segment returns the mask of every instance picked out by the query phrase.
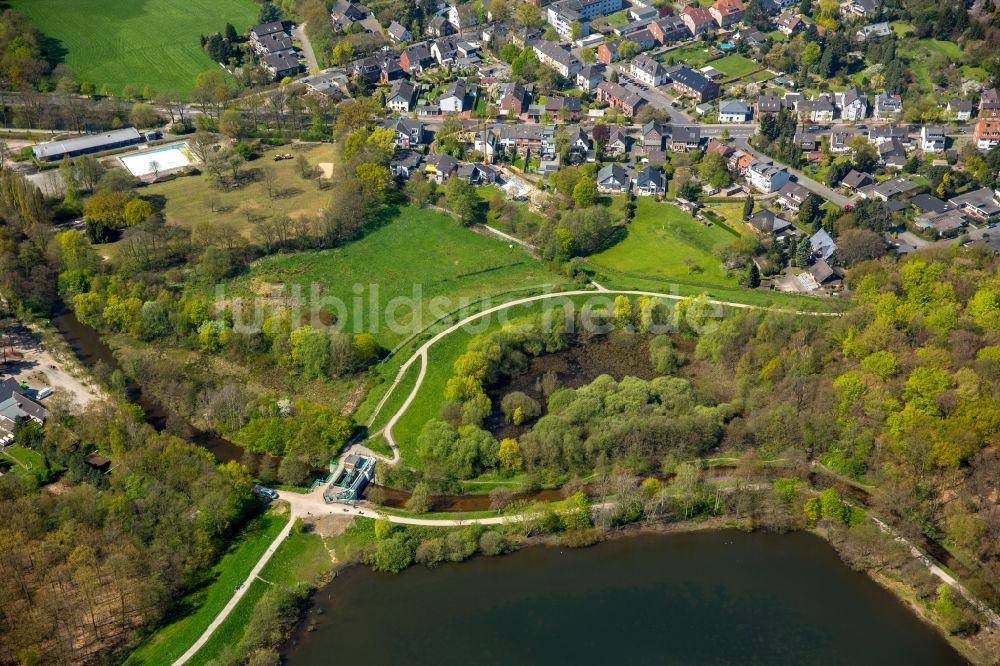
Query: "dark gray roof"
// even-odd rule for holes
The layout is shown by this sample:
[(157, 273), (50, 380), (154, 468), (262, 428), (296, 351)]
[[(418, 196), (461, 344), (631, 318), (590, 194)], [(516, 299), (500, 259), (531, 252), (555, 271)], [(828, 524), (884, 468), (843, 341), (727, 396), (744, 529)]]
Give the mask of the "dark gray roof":
[(130, 142), (141, 142), (142, 136), (135, 127), (122, 128), (124, 129), (113, 130), (99, 134), (93, 134), (66, 140), (49, 142), (38, 144), (32, 149), (35, 156), (42, 159), (81, 151), (94, 150), (99, 150), (103, 147)]

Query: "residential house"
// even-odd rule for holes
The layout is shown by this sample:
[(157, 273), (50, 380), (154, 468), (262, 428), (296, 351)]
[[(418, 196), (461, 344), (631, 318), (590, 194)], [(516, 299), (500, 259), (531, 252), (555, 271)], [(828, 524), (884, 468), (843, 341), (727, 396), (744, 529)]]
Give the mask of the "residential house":
[(385, 106), (389, 109), (401, 113), (409, 113), (416, 105), (416, 89), (414, 85), (408, 81), (400, 79), (394, 82), (386, 96)]
[(969, 215), (982, 222), (993, 222), (1000, 218), (1000, 206), (997, 202), (995, 191), (985, 187), (956, 196), (949, 200), (952, 205), (964, 211)]
[(446, 15), (435, 15), (429, 20), (425, 29), (427, 34), (432, 37), (439, 38), (453, 34), (455, 30), (453, 25), (449, 22)]
[(681, 126), (676, 125), (671, 128), (671, 134), (669, 139), (670, 149), (675, 152), (682, 152), (699, 149), (701, 141), (701, 128), (699, 125)]
[(349, 80), (346, 72), (340, 68), (333, 68), (321, 72), (315, 75), (304, 77), (298, 81), (305, 85), (309, 94), (318, 95), (328, 100), (339, 101), (344, 98), (350, 96), (349, 87)]
[(978, 114), (980, 118), (1000, 118), (1000, 91), (995, 88), (984, 91), (981, 95), (979, 105), (979, 112)]
[(714, 18), (709, 10), (695, 5), (685, 7), (679, 14), (692, 36), (696, 37), (701, 34), (714, 28), (716, 24)]
[(522, 155), (528, 152), (541, 156), (555, 156), (555, 128), (551, 125), (500, 125), (497, 137), (497, 143), (500, 148), (506, 150), (512, 150), (516, 153)]
[(269, 35), (281, 33), (287, 34), (282, 21), (275, 21), (261, 24), (251, 27), (248, 33), (251, 44), (257, 49), (256, 44), (260, 42), (263, 38)]
[(602, 168), (598, 171), (597, 178), (597, 190), (602, 193), (620, 194), (629, 190), (631, 180), (625, 168), (621, 165), (617, 163), (613, 163)]
[(986, 118), (981, 117), (977, 122), (973, 137), (977, 148), (982, 151), (991, 149), (1000, 143), (1000, 119)]
[(578, 23), (582, 29), (582, 36), (589, 34), (589, 22), (595, 18), (613, 13), (622, 9), (623, 4), (622, 0), (562, 0), (551, 5), (547, 9), (547, 20), (563, 39), (569, 39), (573, 30), (573, 24)]
[(934, 153), (944, 151), (946, 143), (946, 138), (944, 129), (939, 127), (935, 128), (926, 125), (921, 128), (920, 139), (920, 149), (924, 152), (930, 152)]
[(292, 57), (294, 50), (290, 35), (282, 29), (279, 31), (268, 32), (259, 36), (255, 39), (251, 38), (251, 47), (261, 56), (265, 56), (268, 54), (274, 54), (285, 53)]
[(621, 158), (628, 154), (631, 146), (632, 140), (624, 128), (616, 125), (610, 129), (607, 143), (605, 147), (605, 153), (609, 156), (617, 158)]
[(335, 29), (344, 32), (348, 31), (354, 23), (363, 21), (374, 16), (370, 9), (359, 3), (350, 2), (347, 0), (336, 0), (331, 11), (330, 18)]
[(665, 194), (665, 184), (662, 172), (658, 169), (651, 166), (646, 166), (637, 173), (633, 181), (635, 188), (635, 193), (640, 196), (653, 196)]
[(640, 51), (645, 51), (654, 48), (658, 43), (656, 39), (648, 29), (643, 29), (627, 35), (626, 39), (636, 43)]
[(814, 254), (820, 257), (824, 260), (829, 260), (836, 251), (837, 245), (829, 234), (825, 229), (820, 229), (809, 238), (810, 245)]
[(521, 83), (513, 83), (507, 85), (499, 99), (497, 107), (499, 115), (515, 116), (519, 116), (524, 113), (530, 103), (530, 98), (526, 89)]
[(535, 43), (533, 50), (541, 63), (553, 69), (565, 78), (574, 77), (581, 67), (580, 61), (568, 50), (553, 42), (542, 40)]
[(789, 180), (789, 175), (786, 169), (777, 166), (772, 163), (757, 159), (751, 162), (747, 168), (745, 176), (750, 185), (759, 191), (766, 194), (779, 190)]
[(655, 20), (649, 23), (646, 28), (657, 42), (662, 45), (671, 43), (689, 38), (690, 34), (688, 27), (683, 18), (676, 16), (667, 16)]
[(409, 41), (413, 39), (413, 35), (410, 31), (397, 21), (393, 20), (386, 30), (387, 36), (395, 43), (401, 43)]
[(597, 49), (596, 56), (598, 60), (607, 66), (618, 60), (617, 42), (607, 42), (607, 41), (600, 44)]
[(957, 121), (967, 121), (971, 119), (973, 109), (971, 100), (959, 98), (949, 100), (946, 107), (947, 111), (950, 112)]
[(641, 144), (644, 149), (654, 149), (663, 150), (671, 135), (671, 127), (656, 121), (648, 121), (642, 128), (640, 134)]
[(693, 98), (700, 102), (711, 101), (719, 96), (720, 90), (718, 85), (703, 75), (687, 67), (682, 67), (671, 74), (672, 88), (684, 96)]
[(442, 113), (461, 113), (470, 111), (474, 107), (478, 92), (477, 87), (473, 84), (467, 84), (464, 79), (458, 79), (451, 83), (442, 94), (438, 101)]
[(493, 184), (497, 181), (498, 174), (497, 170), (493, 167), (489, 165), (480, 163), (461, 163), (456, 172), (457, 177), (467, 180), (474, 185), (488, 185)]
[(740, 31), (738, 34), (738, 38), (752, 48), (759, 49), (767, 45), (768, 35), (758, 30), (752, 29)]
[(473, 27), (478, 24), (478, 19), (471, 2), (461, 3), (461, 0), (453, 0), (453, 4), (450, 4), (448, 10), (448, 20), (455, 28), (459, 32)]
[(710, 152), (718, 153), (722, 157), (727, 160), (736, 152), (734, 148), (714, 138), (710, 139), (705, 149), (706, 154)]
[(631, 77), (646, 85), (655, 87), (663, 85), (667, 82), (668, 78), (664, 69), (660, 62), (654, 58), (644, 54), (640, 54), (633, 59), (630, 64), (630, 73)]
[(778, 191), (777, 201), (783, 207), (794, 211), (798, 211), (801, 205), (810, 194), (810, 191), (797, 183), (789, 181), (783, 184)]
[(577, 72), (576, 79), (577, 86), (585, 92), (590, 92), (604, 79), (605, 67), (603, 64), (591, 64), (583, 67)]
[(4, 391), (8, 396), (0, 398), (0, 447), (7, 446), (15, 441), (15, 431), (20, 420), (31, 420), (42, 425), (48, 416), (48, 410), (42, 405), (19, 391)]
[(424, 145), (426, 141), (426, 131), (425, 126), (422, 122), (406, 118), (401, 118), (397, 119), (386, 119), (380, 122), (381, 126), (393, 131), (395, 135), (395, 144), (398, 148), (405, 149), (410, 149)]
[(718, 119), (720, 123), (743, 123), (750, 120), (752, 112), (750, 106), (741, 100), (726, 100), (721, 102), (720, 101)]
[(905, 148), (902, 142), (897, 138), (893, 138), (888, 141), (880, 143), (877, 147), (879, 158), (879, 163), (884, 166), (897, 168), (901, 169), (906, 165), (907, 159)]
[(872, 127), (869, 131), (869, 140), (876, 145), (896, 138), (906, 145), (910, 143), (909, 131), (904, 127), (888, 124), (890, 125), (880, 125)]
[(821, 95), (813, 99), (800, 102), (799, 106), (799, 110), (804, 113), (807, 120), (814, 123), (831, 123), (833, 120), (835, 109), (834, 105), (828, 96)]
[(773, 92), (769, 91), (758, 97), (756, 104), (756, 111), (758, 116), (767, 113), (771, 113), (775, 114), (781, 111), (783, 107), (783, 99)]
[(839, 110), (841, 119), (848, 121), (856, 122), (864, 119), (867, 113), (867, 96), (861, 92), (857, 85), (852, 85), (846, 91), (835, 94), (836, 105)]
[(443, 37), (435, 40), (430, 47), (430, 52), (439, 65), (446, 65), (452, 63), (458, 58), (458, 49), (456, 41), (448, 37)]
[(901, 200), (905, 198), (916, 190), (921, 188), (920, 185), (904, 177), (899, 177), (884, 181), (878, 184), (873, 189), (864, 188), (860, 193), (865, 198), (876, 198), (886, 202), (893, 200)]
[(397, 178), (405, 180), (418, 171), (423, 159), (422, 155), (412, 150), (397, 150), (390, 160), (389, 165), (390, 172)]
[(866, 18), (872, 18), (879, 14), (880, 8), (878, 0), (850, 0), (846, 3), (845, 7), (848, 12)]
[(851, 141), (854, 137), (859, 135), (859, 131), (853, 128), (848, 127), (846, 128), (839, 128), (832, 130), (830, 136), (829, 149), (831, 153), (840, 154), (851, 152)]
[(884, 22), (880, 22), (872, 24), (866, 25), (856, 31), (855, 36), (857, 40), (862, 42), (871, 37), (887, 37), (892, 34), (892, 30), (888, 23)]
[(426, 68), (432, 65), (437, 60), (426, 43), (421, 43), (407, 47), (400, 53), (399, 60), (401, 67), (408, 72), (413, 73), (420, 73)]
[(708, 9), (716, 23), (720, 28), (727, 29), (742, 20), (744, 10), (744, 6), (742, 0), (718, 0)]
[(569, 144), (569, 150), (574, 153), (581, 154), (587, 154), (592, 148), (592, 141), (585, 129), (577, 125), (573, 125), (567, 132)]
[(900, 95), (890, 95), (884, 91), (875, 96), (873, 111), (873, 118), (881, 120), (895, 118), (902, 114), (902, 101)]
[(928, 194), (919, 194), (908, 201), (917, 211), (913, 221), (916, 226), (925, 230), (933, 229), (938, 237), (948, 237), (956, 235), (966, 224), (966, 212), (954, 204), (942, 200)]
[(301, 65), (297, 58), (289, 52), (280, 52), (278, 53), (269, 53), (265, 55), (260, 59), (260, 63), (269, 73), (273, 80), (279, 81), (287, 77), (292, 77), (299, 73), (301, 69)]
[(544, 112), (563, 121), (576, 121), (579, 117), (581, 107), (580, 98), (575, 96), (547, 95), (545, 99)]
[(861, 188), (876, 183), (872, 175), (852, 169), (841, 181), (841, 185), (852, 191), (856, 191)]
[(774, 22), (777, 29), (788, 37), (805, 29), (805, 24), (798, 15), (790, 12), (784, 12), (777, 17)]
[(774, 235), (778, 235), (792, 226), (790, 222), (769, 210), (765, 209), (753, 214), (748, 221), (757, 231), (763, 234)]
[(458, 161), (453, 157), (446, 153), (429, 155), (425, 160), (425, 174), (429, 180), (433, 180), (439, 184), (444, 184), (451, 176), (457, 172), (459, 165)]
[(612, 83), (608, 81), (602, 81), (595, 90), (595, 97), (600, 102), (606, 102), (611, 106), (618, 109), (624, 114), (629, 117), (634, 116), (636, 112), (646, 101), (638, 94), (630, 91), (618, 84)]

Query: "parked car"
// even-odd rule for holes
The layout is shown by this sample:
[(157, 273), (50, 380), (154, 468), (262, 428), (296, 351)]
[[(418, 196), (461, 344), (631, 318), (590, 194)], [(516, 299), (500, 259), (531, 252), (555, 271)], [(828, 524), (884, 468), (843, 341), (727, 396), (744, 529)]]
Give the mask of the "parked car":
[(266, 499), (271, 500), (275, 500), (279, 498), (278, 494), (275, 490), (258, 485), (254, 485), (252, 488), (252, 491), (259, 496)]

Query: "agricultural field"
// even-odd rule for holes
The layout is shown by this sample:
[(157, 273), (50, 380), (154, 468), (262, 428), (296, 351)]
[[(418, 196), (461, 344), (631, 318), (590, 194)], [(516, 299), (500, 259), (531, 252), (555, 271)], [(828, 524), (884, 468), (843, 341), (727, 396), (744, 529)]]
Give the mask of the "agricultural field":
[[(447, 312), (483, 297), (525, 287), (563, 282), (564, 278), (549, 271), (519, 248), (461, 227), (450, 217), (432, 210), (403, 207), (393, 220), (361, 239), (335, 249), (267, 257), (254, 265), (249, 273), (231, 282), (227, 290), (228, 295), (268, 294), (273, 285), (284, 284), (287, 290), (298, 284), (304, 299), (309, 297), (311, 286), (316, 284), (323, 303), (341, 302), (347, 307), (338, 314), (338, 324), (345, 330), (353, 332), (371, 331), (381, 345), (391, 347)], [(392, 315), (396, 325), (386, 325), (387, 315)], [(390, 308), (394, 298), (400, 307)], [(415, 314), (409, 299), (418, 306)], [(336, 306), (328, 306), (331, 315)]]
[(736, 279), (728, 275), (712, 252), (716, 245), (732, 241), (734, 236), (718, 226), (705, 224), (670, 204), (659, 203), (646, 198), (639, 198), (633, 221), (629, 224), (626, 238), (612, 247), (591, 257), (592, 262), (598, 266), (620, 271), (640, 273), (658, 277), (694, 278), (701, 281), (729, 285), (736, 284)]
[(761, 66), (748, 58), (738, 54), (732, 54), (711, 62), (711, 66), (720, 71), (729, 79), (734, 79), (743, 77), (761, 68)]
[(255, 22), (259, 8), (253, 0), (190, 0), (181, 4), (170, 0), (149, 0), (124, 2), (117, 0), (11, 0), (6, 5), (29, 16), (46, 36), (54, 40), (65, 54), (63, 60), (75, 73), (78, 81), (92, 83), (98, 90), (105, 84), (118, 94), (129, 84), (141, 91), (147, 85), (157, 92), (171, 91), (189, 98), (196, 76), (202, 72), (219, 68), (200, 47), (199, 36), (222, 31), (227, 21), (242, 33)]
[(143, 190), (144, 195), (154, 199), (161, 198), (166, 202), (163, 211), (167, 223), (190, 228), (197, 223), (206, 221), (232, 228), (237, 228), (246, 238), (251, 236), (254, 218), (288, 215), (293, 218), (302, 215), (315, 216), (329, 202), (329, 193), (320, 187), (320, 181), (313, 178), (306, 179), (299, 174), (295, 159), (274, 161), (275, 153), (304, 155), (312, 167), (333, 163), (333, 146), (326, 144), (298, 144), (266, 152), (262, 157), (247, 163), (244, 168), (248, 170), (268, 170), (274, 174), (275, 188), (269, 197), (265, 182), (260, 178), (237, 189), (219, 189), (213, 185), (211, 176), (205, 173), (152, 184)]

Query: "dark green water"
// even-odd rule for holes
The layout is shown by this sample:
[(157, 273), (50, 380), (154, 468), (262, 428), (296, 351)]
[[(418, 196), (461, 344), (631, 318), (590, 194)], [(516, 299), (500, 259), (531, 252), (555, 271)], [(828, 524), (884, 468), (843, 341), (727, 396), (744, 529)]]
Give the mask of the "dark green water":
[[(696, 664), (700, 665), (759, 664), (929, 665), (942, 666), (967, 663), (931, 628), (927, 626), (887, 592), (862, 575), (848, 569), (825, 542), (809, 534), (774, 535), (721, 531), (674, 535), (647, 535), (611, 541), (583, 551), (537, 547), (499, 558), (480, 558), (431, 570), (416, 566), (397, 576), (377, 574), (359, 566), (350, 569), (317, 595), (316, 605), (285, 648), (288, 665), (295, 666), (341, 663), (374, 665), (527, 664)], [(316, 631), (304, 630), (312, 622)]]

